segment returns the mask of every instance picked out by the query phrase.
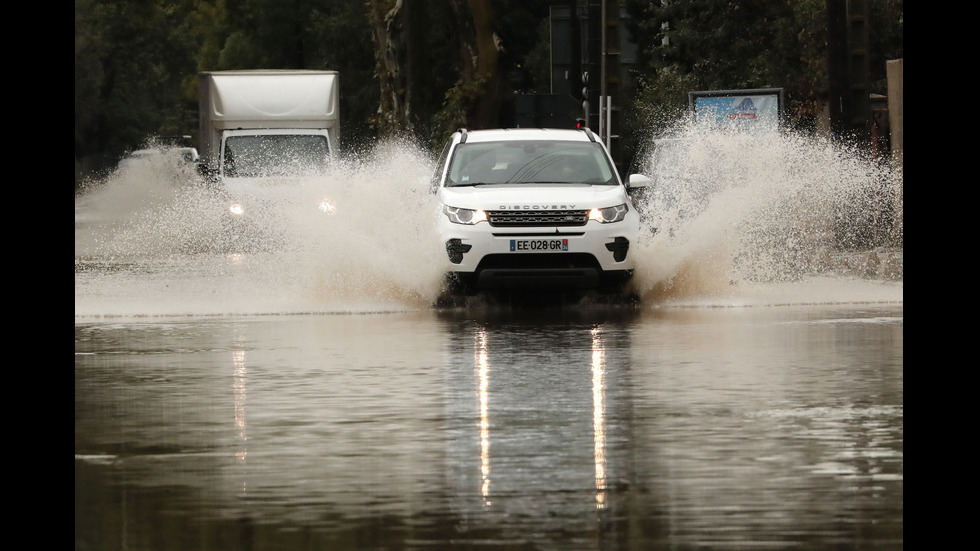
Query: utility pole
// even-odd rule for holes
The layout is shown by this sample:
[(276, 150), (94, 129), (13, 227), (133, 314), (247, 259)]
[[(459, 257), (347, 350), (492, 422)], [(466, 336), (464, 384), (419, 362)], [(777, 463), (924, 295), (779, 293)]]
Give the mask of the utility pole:
[[(633, 43), (624, 43), (621, 36), (622, 14), (619, 0), (570, 0), (565, 6), (555, 6), (551, 8), (552, 48), (552, 93), (569, 95), (581, 104), (581, 120), (599, 136), (607, 147), (618, 169), (622, 172), (626, 163), (622, 137), (622, 106), (628, 103), (623, 90), (628, 86), (623, 68), (635, 59)], [(624, 45), (628, 50), (624, 56)]]
[(868, 43), (868, 9), (867, 0), (826, 0), (828, 27), (829, 106), (831, 131), (838, 137), (853, 140), (857, 143), (867, 143), (870, 138), (870, 98)]
[(588, 56), (591, 66), (597, 69), (597, 78), (591, 78), (592, 82), (598, 81), (593, 91), (596, 116), (596, 129), (599, 136), (606, 145), (617, 165), (622, 165), (621, 122), (621, 107), (625, 99), (622, 92), (620, 18), (620, 6), (618, 0), (589, 0), (588, 11), (590, 36), (589, 41)]

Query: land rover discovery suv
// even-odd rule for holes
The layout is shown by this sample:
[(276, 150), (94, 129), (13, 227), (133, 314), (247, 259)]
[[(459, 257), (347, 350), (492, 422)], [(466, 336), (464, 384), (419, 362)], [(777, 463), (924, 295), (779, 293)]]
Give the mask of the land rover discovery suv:
[(481, 291), (520, 290), (547, 291), (592, 290), (605, 293), (622, 292), (633, 275), (639, 226), (639, 216), (605, 146), (587, 129), (499, 129), (491, 130), (458, 131), (450, 138), (437, 163), (431, 184), (439, 202), (439, 233), (445, 248), (446, 293), (453, 295), (471, 295)]

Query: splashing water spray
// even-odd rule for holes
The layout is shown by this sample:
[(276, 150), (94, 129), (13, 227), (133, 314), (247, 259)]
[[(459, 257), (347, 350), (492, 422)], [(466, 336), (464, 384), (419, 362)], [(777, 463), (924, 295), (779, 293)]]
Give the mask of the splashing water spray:
[(647, 237), (641, 245), (635, 288), (645, 301), (684, 296), (731, 294), (735, 286), (794, 281), (831, 272), (832, 253), (900, 244), (892, 224), (902, 184), (901, 175), (887, 164), (873, 161), (857, 150), (844, 148), (822, 139), (781, 132), (754, 133), (713, 130), (692, 124), (654, 142), (642, 168), (654, 181), (641, 201)]
[[(158, 292), (158, 303), (125, 308), (170, 309), (183, 298), (195, 308), (225, 312), (337, 311), (386, 307), (429, 308), (439, 296), (443, 252), (435, 232), (436, 211), (428, 182), (435, 161), (419, 146), (402, 142), (381, 142), (371, 150), (342, 160), (327, 174), (264, 190), (261, 212), (254, 213), (247, 228), (229, 228), (229, 197), (205, 186), (194, 173), (174, 169), (174, 160), (163, 159), (114, 173), (82, 197), (87, 206), (81, 220), (76, 205), (76, 314), (87, 304), (100, 310), (120, 288), (119, 272), (133, 272), (129, 294), (143, 301)], [(783, 133), (764, 135), (715, 132), (689, 127), (655, 141), (640, 170), (653, 180), (637, 204), (643, 215), (644, 233), (633, 252), (639, 256), (632, 288), (644, 303), (729, 296), (756, 286), (799, 281), (828, 272), (830, 252), (895, 243), (890, 225), (902, 176), (863, 155), (819, 139)]]

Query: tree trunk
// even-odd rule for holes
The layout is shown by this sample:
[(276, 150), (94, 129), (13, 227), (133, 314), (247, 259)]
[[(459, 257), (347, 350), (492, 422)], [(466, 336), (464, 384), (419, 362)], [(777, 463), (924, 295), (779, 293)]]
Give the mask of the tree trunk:
[(501, 75), (499, 64), (503, 49), (495, 32), (495, 19), (491, 0), (450, 0), (456, 24), (457, 61), (460, 78), (455, 88), (447, 94), (450, 100), (456, 99), (460, 124), (470, 129), (499, 127), (501, 106), (506, 94), (506, 84)]
[[(434, 79), (431, 73), (434, 60), (425, 58), (425, 38), (439, 32), (427, 27), (440, 26), (442, 10), (422, 2), (399, 0), (369, 0), (375, 48), (376, 74), (379, 82), (381, 99), (375, 123), (380, 135), (393, 135), (418, 132), (430, 128), (431, 121), (417, 119), (421, 117), (432, 118), (431, 106), (415, 104), (425, 101), (426, 93), (422, 87), (432, 87)], [(451, 18), (444, 33), (455, 52), (456, 84), (450, 89), (435, 90), (435, 97), (443, 97), (443, 110), (435, 119), (441, 127), (489, 128), (499, 126), (501, 107), (507, 93), (505, 80), (501, 77), (500, 62), (503, 49), (494, 30), (495, 20), (491, 0), (447, 0)]]
[(370, 4), (375, 48), (376, 72), (380, 87), (380, 102), (376, 124), (381, 136), (397, 134), (411, 130), (411, 90), (408, 69), (406, 65), (407, 55), (410, 45), (408, 28), (407, 5), (403, 0), (371, 0)]

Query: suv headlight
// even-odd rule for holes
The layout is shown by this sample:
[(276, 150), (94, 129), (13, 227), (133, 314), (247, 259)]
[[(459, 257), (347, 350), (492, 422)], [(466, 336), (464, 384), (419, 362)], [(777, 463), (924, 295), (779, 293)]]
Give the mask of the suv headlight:
[(473, 210), (454, 207), (443, 205), (443, 212), (449, 219), (452, 223), (468, 225), (474, 225), (480, 222), (488, 220), (486, 212), (480, 209)]
[(612, 223), (624, 220), (629, 209), (625, 203), (619, 205), (603, 208), (593, 208), (589, 213), (589, 219), (597, 221), (601, 223)]

